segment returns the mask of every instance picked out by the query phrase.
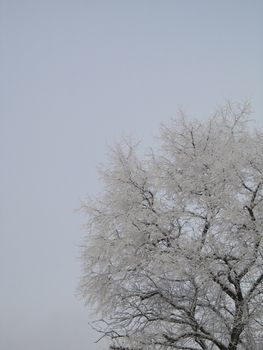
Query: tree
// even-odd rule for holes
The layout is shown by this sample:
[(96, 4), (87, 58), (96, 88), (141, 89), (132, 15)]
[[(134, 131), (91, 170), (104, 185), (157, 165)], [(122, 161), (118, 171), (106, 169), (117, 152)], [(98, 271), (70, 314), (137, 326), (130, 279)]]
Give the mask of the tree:
[(101, 318), (96, 327), (104, 335), (111, 339), (111, 349), (122, 350), (169, 350), (173, 349), (190, 350), (249, 350), (262, 349), (263, 339), (263, 259), (262, 248), (263, 200), (263, 134), (258, 131), (251, 131), (248, 125), (250, 112), (249, 104), (233, 106), (229, 103), (205, 122), (189, 121), (182, 114), (168, 125), (161, 126), (161, 149), (141, 159), (136, 154), (136, 147), (129, 144), (119, 145), (112, 149), (110, 167), (101, 171), (105, 187), (103, 193), (95, 200), (84, 203), (82, 207), (89, 215), (88, 232), (82, 253), (83, 265), (83, 274), (80, 286), (81, 294), (85, 301), (94, 305)]

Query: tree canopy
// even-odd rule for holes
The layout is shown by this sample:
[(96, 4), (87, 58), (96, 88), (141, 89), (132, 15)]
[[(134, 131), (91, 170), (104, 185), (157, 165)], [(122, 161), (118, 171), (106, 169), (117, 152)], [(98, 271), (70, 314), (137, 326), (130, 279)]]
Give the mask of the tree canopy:
[(82, 208), (88, 214), (87, 233), (82, 253), (83, 273), (80, 285), (80, 291), (84, 301), (95, 307), (100, 319), (96, 325), (99, 332), (110, 339), (110, 349), (129, 350), (170, 350), (174, 349), (189, 350), (258, 350), (263, 343), (263, 257), (262, 244), (263, 210), (263, 133), (252, 129), (249, 124), (250, 112), (249, 104), (235, 105), (227, 104), (206, 121), (190, 121), (182, 113), (168, 124), (161, 126), (159, 150), (140, 157), (135, 146), (125, 143), (118, 145), (111, 150), (110, 164), (101, 171), (104, 189), (97, 199), (84, 202)]

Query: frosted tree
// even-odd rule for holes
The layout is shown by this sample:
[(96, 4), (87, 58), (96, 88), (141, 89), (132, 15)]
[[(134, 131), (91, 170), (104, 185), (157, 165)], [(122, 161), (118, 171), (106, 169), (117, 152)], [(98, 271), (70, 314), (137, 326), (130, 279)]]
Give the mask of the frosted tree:
[(112, 149), (109, 167), (101, 171), (105, 190), (96, 200), (83, 203), (82, 209), (88, 213), (87, 234), (82, 253), (83, 265), (83, 274), (80, 286), (80, 292), (85, 301), (96, 308), (100, 319), (96, 326), (101, 335), (110, 338), (110, 349), (123, 350), (170, 350), (174, 349), (189, 350), (260, 350), (263, 345), (263, 267), (262, 240), (263, 214), (263, 134), (258, 131), (252, 131), (249, 122), (250, 109), (248, 104), (235, 106), (228, 104), (204, 122), (188, 121), (182, 114), (168, 125), (161, 126), (160, 149), (144, 157), (136, 156), (136, 147), (127, 144)]

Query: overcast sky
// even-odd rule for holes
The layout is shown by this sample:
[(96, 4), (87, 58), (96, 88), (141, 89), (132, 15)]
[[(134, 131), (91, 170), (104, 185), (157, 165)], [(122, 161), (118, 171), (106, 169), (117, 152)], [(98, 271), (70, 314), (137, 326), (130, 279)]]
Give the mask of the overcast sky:
[(93, 344), (98, 337), (88, 326), (91, 316), (88, 308), (76, 299), (75, 294), (80, 274), (79, 249), (81, 242), (83, 217), (74, 212), (84, 195), (97, 193), (101, 188), (96, 172), (97, 165), (106, 161), (107, 146), (125, 135), (132, 135), (143, 140), (144, 146), (151, 145), (161, 122), (167, 121), (182, 107), (190, 117), (205, 118), (227, 99), (235, 101), (251, 100), (254, 112), (255, 126), (263, 126), (263, 41), (263, 1), (221, 0), (158, 0), (104, 0), (0, 0), (0, 113), (1, 118), (0, 137), (1, 168), (0, 177), (1, 224), (0, 241), (0, 348), (4, 350), (99, 350), (106, 348), (103, 344)]

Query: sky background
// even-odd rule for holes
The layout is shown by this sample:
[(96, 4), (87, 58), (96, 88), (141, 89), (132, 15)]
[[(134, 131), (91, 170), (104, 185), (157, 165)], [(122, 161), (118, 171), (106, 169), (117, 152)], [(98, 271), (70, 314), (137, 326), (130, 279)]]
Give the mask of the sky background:
[(204, 119), (227, 99), (234, 101), (251, 100), (254, 112), (255, 127), (263, 127), (263, 1), (159, 0), (106, 0), (70, 0), (0, 0), (0, 151), (1, 161), (0, 184), (0, 277), (0, 348), (4, 350), (100, 350), (107, 348), (102, 344), (93, 344), (98, 337), (87, 325), (92, 319), (89, 309), (75, 298), (80, 272), (79, 249), (84, 232), (81, 227), (85, 219), (75, 211), (86, 194), (94, 194), (102, 189), (95, 169), (107, 160), (107, 147), (126, 134), (142, 140), (144, 147), (152, 145), (160, 123), (167, 121), (181, 108), (191, 117)]

